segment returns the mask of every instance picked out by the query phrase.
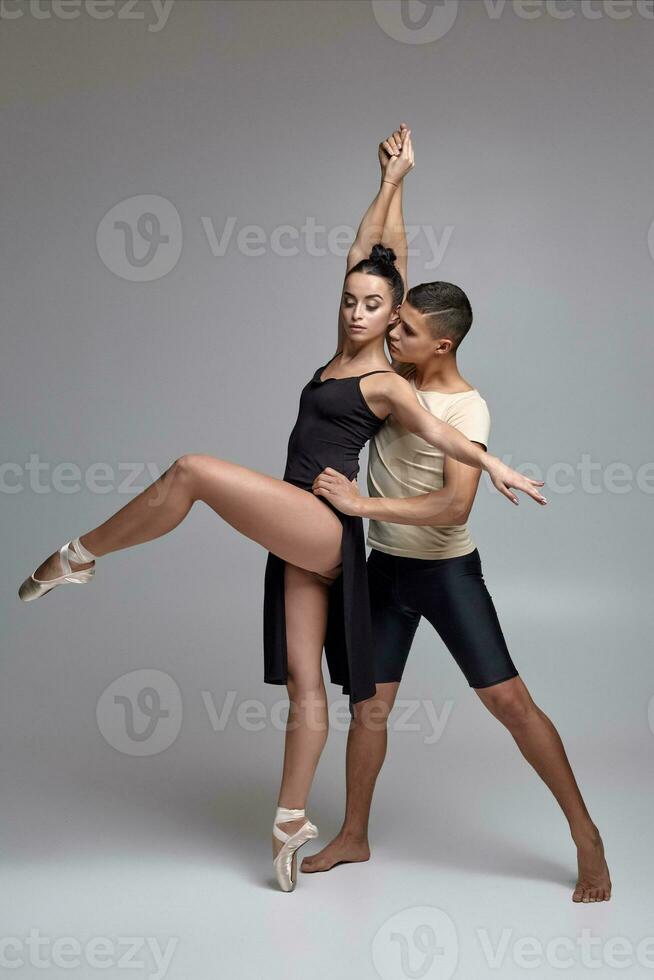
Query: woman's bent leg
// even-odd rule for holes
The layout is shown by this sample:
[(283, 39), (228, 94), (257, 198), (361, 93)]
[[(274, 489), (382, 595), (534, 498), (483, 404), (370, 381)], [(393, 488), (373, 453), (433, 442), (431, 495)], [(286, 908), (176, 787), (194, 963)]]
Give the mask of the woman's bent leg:
[(157, 538), (175, 528), (184, 518), (196, 500), (202, 500), (238, 531), (293, 565), (324, 574), (338, 566), (341, 560), (342, 525), (334, 513), (322, 500), (291, 484), (236, 464), (207, 455), (188, 454), (181, 457), (154, 483), (95, 529), (81, 536), (80, 541), (91, 553), (100, 556)]

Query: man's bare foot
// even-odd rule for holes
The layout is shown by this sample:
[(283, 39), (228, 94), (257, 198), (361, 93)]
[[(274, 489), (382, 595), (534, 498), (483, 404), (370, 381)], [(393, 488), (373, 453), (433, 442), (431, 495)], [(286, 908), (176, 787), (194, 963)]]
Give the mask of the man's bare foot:
[(592, 902), (609, 900), (611, 896), (611, 883), (608, 867), (605, 859), (603, 844), (598, 831), (587, 837), (576, 839), (578, 866), (578, 881), (572, 897), (573, 902)]
[(367, 840), (359, 838), (353, 838), (343, 834), (339, 834), (320, 851), (315, 854), (304, 858), (301, 864), (301, 872), (310, 872), (326, 871), (341, 863), (362, 862), (370, 859), (370, 850)]
[[(61, 576), (64, 574), (58, 550), (51, 555), (38, 567), (34, 573), (34, 577), (40, 581), (47, 581)], [(82, 564), (72, 559), (69, 560), (71, 571), (76, 571), (89, 568), (95, 564), (95, 562), (83, 563)]]

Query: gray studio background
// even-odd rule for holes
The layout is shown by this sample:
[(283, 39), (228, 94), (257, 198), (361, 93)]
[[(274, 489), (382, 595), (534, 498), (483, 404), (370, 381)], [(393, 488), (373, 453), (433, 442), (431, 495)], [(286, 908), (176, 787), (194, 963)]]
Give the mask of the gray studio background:
[[(604, 944), (618, 936), (634, 946), (629, 977), (653, 972), (637, 944), (652, 934), (650, 814), (653, 731), (649, 546), (654, 469), (651, 442), (652, 187), (651, 54), (654, 14), (646, 4), (410, 4), (354, 2), (178, 2), (173, 5), (5, 3), (0, 21), (3, 468), (2, 655), (3, 887), (0, 930), (15, 977), (32, 977), (27, 936), (72, 937), (83, 948), (80, 966), (42, 947), (51, 977), (120, 977), (120, 937), (141, 937), (136, 977), (463, 977), (496, 975), (478, 930), (486, 930), (494, 947), (508, 930), (501, 976), (524, 977), (516, 940), (569, 938), (578, 976), (590, 971), (576, 945), (585, 928), (598, 938), (596, 978), (619, 973)], [(92, 588), (63, 588), (30, 607), (17, 600), (17, 586), (51, 550), (98, 524), (185, 452), (210, 453), (280, 477), (301, 387), (333, 353), (344, 259), (335, 245), (339, 226), (355, 227), (378, 185), (377, 142), (402, 120), (412, 125), (417, 165), (406, 181), (405, 220), (417, 229), (409, 279), (456, 281), (470, 294), (476, 321), (461, 351), (461, 371), (486, 397), (492, 414), (491, 451), (550, 476), (545, 510), (523, 498), (517, 509), (483, 484), (470, 524), (514, 659), (533, 696), (559, 728), (589, 808), (603, 834), (616, 894), (607, 906), (573, 906), (574, 852), (559, 808), (500, 726), (486, 713), (428, 624), (419, 630), (399, 698), (413, 699), (414, 715), (393, 732), (372, 815), (372, 861), (301, 879), (289, 899), (272, 886), (269, 836), (281, 769), (284, 689), (263, 684), (261, 607), (265, 553), (199, 504), (171, 535), (100, 560)], [(336, 720), (307, 808), (325, 843), (340, 827), (347, 711), (339, 688), (328, 685)], [(452, 925), (445, 957), (412, 974), (388, 934), (405, 934), (414, 971), (424, 967), (413, 940), (425, 906)], [(145, 685), (171, 710), (153, 739), (131, 737), (112, 697), (116, 690), (134, 704), (133, 730), (147, 729), (136, 699)], [(102, 970), (84, 950), (101, 935), (113, 945)], [(174, 941), (172, 960), (157, 974), (149, 945)], [(546, 954), (533, 977), (557, 973)]]

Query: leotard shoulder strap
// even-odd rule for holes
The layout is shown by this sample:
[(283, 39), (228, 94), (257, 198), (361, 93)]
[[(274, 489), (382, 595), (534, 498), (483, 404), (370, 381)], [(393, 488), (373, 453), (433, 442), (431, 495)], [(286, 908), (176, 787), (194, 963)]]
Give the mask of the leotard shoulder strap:
[(325, 369), (343, 352), (338, 350), (335, 355), (325, 363), (315, 370), (314, 377), (317, 375), (320, 376)]

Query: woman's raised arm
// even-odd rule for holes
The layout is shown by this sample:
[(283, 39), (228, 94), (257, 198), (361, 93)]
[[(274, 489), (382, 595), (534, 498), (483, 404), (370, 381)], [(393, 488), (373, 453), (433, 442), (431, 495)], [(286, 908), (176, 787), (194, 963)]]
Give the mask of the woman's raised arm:
[[(406, 242), (403, 250), (398, 251), (393, 244), (384, 239), (384, 231), (389, 225), (389, 211), (392, 207), (393, 222), (396, 227), (398, 221), (397, 210), (399, 202), (401, 222), (401, 185), (404, 177), (414, 166), (413, 151), (410, 140), (410, 130), (402, 130), (408, 137), (400, 149), (394, 134), (380, 144), (378, 150), (381, 169), (381, 179), (378, 191), (362, 218), (354, 241), (348, 253), (345, 276), (360, 261), (368, 257), (374, 244), (379, 243), (392, 247), (398, 256), (398, 267), (403, 276), (406, 289)], [(344, 333), (339, 309), (337, 352), (343, 349)]]
[[(408, 287), (408, 249), (403, 210), (403, 191), (404, 183), (402, 179), (394, 192), (389, 206), (381, 238), (383, 244), (394, 251), (396, 255), (396, 265), (402, 277), (405, 295)], [(408, 152), (412, 154), (411, 135), (406, 124), (400, 123), (400, 129), (395, 131), (389, 139), (380, 144), (378, 152), (380, 165), (383, 173), (388, 160), (392, 156), (399, 156), (406, 139), (409, 140)]]

